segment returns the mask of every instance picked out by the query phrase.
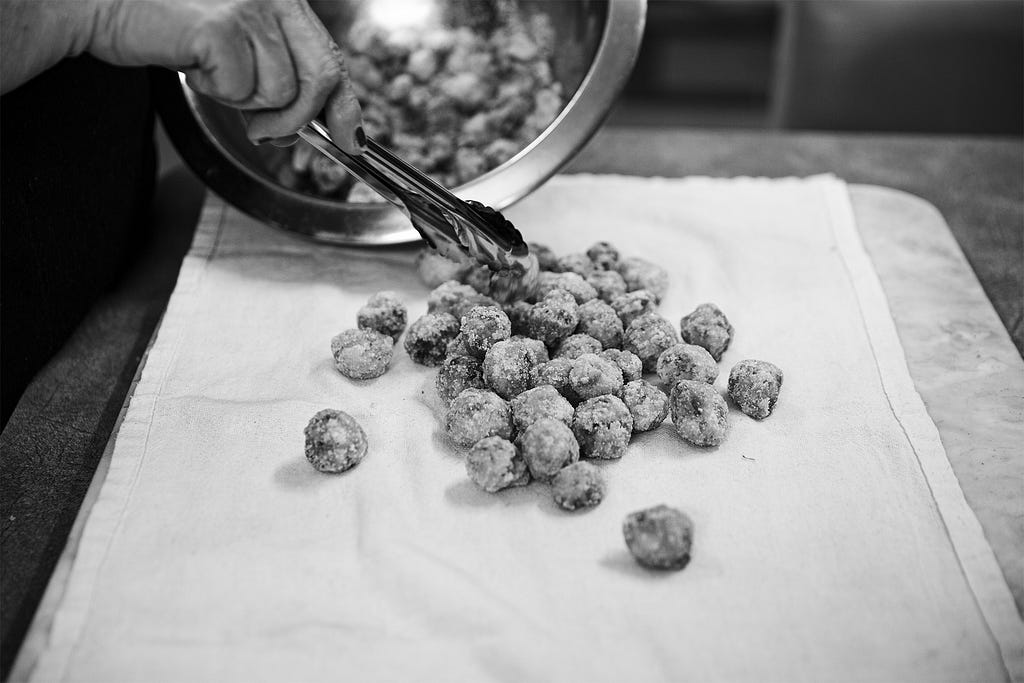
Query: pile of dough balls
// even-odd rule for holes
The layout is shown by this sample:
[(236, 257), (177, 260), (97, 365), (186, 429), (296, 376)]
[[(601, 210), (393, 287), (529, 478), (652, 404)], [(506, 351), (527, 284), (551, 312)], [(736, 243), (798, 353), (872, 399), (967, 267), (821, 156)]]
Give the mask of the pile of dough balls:
[[(534, 141), (561, 112), (567, 96), (554, 73), (555, 29), (545, 11), (525, 11), (516, 0), (469, 0), (444, 3), (444, 15), (435, 22), (406, 30), (383, 27), (371, 21), (357, 21), (338, 42), (346, 52), (346, 63), (356, 96), (361, 103), (365, 133), (446, 187), (457, 187), (502, 164)], [(277, 170), (278, 180), (287, 187), (352, 202), (380, 202), (380, 197), (306, 142), (299, 140)]]
[[(491, 280), (475, 264), (450, 260), (426, 249), (416, 260), (421, 280), (431, 288), (425, 313), (407, 326), (407, 309), (392, 292), (376, 293), (359, 312), (356, 328), (339, 334), (331, 343), (337, 370), (354, 381), (376, 377), (386, 372), (395, 344), (404, 331), (403, 347), (413, 362), (438, 369), (434, 386), (447, 411), (442, 424), (452, 444), (465, 451), (468, 478), (489, 494), (539, 481), (548, 486), (555, 504), (568, 511), (596, 507), (607, 494), (602, 462), (623, 458), (634, 435), (659, 428), (668, 419), (681, 439), (696, 447), (719, 447), (728, 435), (730, 409), (725, 396), (715, 388), (721, 359), (735, 332), (724, 312), (707, 302), (681, 318), (678, 327), (657, 310), (669, 287), (666, 270), (644, 259), (621, 256), (615, 245), (599, 241), (584, 252), (558, 256), (542, 244), (529, 245), (541, 268), (537, 280), (522, 299), (499, 305), (489, 289)], [(661, 506), (629, 515), (623, 527), (627, 546), (639, 563), (648, 568), (681, 569), (689, 561), (693, 523), (683, 512)], [(729, 371), (726, 394), (740, 411), (759, 421), (769, 416), (776, 406), (784, 374), (766, 360), (741, 360)]]

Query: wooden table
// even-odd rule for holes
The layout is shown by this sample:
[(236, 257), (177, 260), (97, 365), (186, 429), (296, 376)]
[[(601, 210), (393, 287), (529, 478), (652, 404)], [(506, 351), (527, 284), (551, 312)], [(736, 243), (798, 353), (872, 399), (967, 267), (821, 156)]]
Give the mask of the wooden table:
[[(138, 265), (90, 314), (67, 345), (36, 378), (1, 436), (0, 483), (0, 600), (5, 606), (0, 616), (3, 674), (7, 672), (59, 557), (141, 359), (169, 297), (180, 261), (188, 246), (202, 200), (202, 187), (183, 171), (166, 179), (159, 191), (154, 212), (155, 236)], [(1019, 351), (1024, 347), (1024, 145), (1020, 139), (937, 138), (613, 128), (602, 131), (568, 168), (570, 172), (622, 173), (636, 175), (786, 176), (831, 172), (849, 181), (899, 188), (928, 200), (940, 209)], [(996, 554), (1017, 552), (1013, 546), (993, 537)], [(1023, 591), (1015, 589), (1018, 606), (1024, 605)]]

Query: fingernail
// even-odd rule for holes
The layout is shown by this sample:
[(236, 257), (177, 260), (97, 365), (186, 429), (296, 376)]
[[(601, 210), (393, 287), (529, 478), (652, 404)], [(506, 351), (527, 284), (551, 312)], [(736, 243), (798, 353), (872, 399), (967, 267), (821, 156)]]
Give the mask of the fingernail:
[(365, 148), (366, 144), (366, 135), (364, 130), (362, 126), (358, 126), (355, 130), (354, 137), (355, 142), (357, 146), (361, 148)]

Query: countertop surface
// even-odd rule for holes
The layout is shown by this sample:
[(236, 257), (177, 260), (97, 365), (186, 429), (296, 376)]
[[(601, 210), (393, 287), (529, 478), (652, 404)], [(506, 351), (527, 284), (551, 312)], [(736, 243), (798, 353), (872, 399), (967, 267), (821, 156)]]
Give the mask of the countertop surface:
[[(97, 305), (59, 354), (33, 381), (0, 438), (2, 474), (0, 504), (0, 597), (5, 607), (0, 616), (3, 670), (6, 674), (56, 563), (139, 364), (173, 288), (179, 263), (188, 247), (202, 200), (202, 189), (191, 175), (181, 170), (164, 177), (153, 210), (154, 237), (136, 267)], [(787, 176), (830, 172), (849, 181), (897, 188), (919, 196), (935, 205), (941, 212), (1017, 348), (1024, 348), (1024, 144), (1020, 139), (949, 138), (614, 128), (601, 131), (566, 170), (572, 172), (621, 173), (634, 175)], [(990, 539), (998, 554), (1002, 541)], [(1014, 590), (1019, 606), (1024, 597)]]

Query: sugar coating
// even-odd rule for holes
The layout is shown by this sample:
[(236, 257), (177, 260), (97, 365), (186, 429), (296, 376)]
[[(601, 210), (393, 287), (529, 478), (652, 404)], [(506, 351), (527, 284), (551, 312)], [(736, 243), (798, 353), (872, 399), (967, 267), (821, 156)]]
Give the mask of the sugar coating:
[(617, 364), (590, 352), (580, 356), (574, 360), (569, 375), (569, 384), (576, 395), (585, 400), (608, 394), (617, 394), (623, 387), (623, 375)]
[(702, 347), (708, 351), (715, 361), (719, 361), (731, 342), (733, 332), (733, 328), (722, 311), (714, 303), (706, 303), (700, 305), (692, 312), (681, 319), (680, 328), (682, 339), (687, 342)]
[(562, 508), (570, 511), (598, 505), (603, 499), (605, 494), (605, 483), (603, 475), (598, 467), (589, 462), (579, 461), (562, 468), (551, 480), (553, 500)]
[(508, 440), (512, 434), (511, 410), (507, 402), (491, 391), (469, 388), (459, 394), (451, 403), (446, 416), (445, 424), (447, 434), (456, 445), (467, 448), (484, 438), (491, 436), (499, 436)]
[(656, 312), (657, 306), (657, 301), (653, 294), (646, 290), (636, 290), (614, 298), (610, 304), (622, 321), (626, 329), (634, 319), (646, 313)]
[(538, 276), (533, 296), (538, 300), (545, 298), (549, 292), (559, 289), (564, 290), (571, 294), (577, 304), (582, 304), (597, 297), (597, 290), (576, 272), (561, 272), (557, 273), (541, 272)]
[(500, 307), (498, 303), (489, 297), (478, 292), (468, 285), (453, 281), (447, 281), (430, 292), (427, 301), (429, 313), (449, 313), (459, 320), (474, 306), (491, 306)]
[(617, 248), (609, 242), (605, 241), (599, 241), (590, 246), (585, 253), (592, 262), (595, 268), (600, 270), (611, 271), (616, 270), (620, 259), (620, 254)]
[(444, 402), (449, 403), (467, 388), (485, 389), (482, 371), (482, 360), (465, 355), (454, 355), (446, 358), (443, 362), (436, 377), (435, 384), (438, 394)]
[(648, 381), (641, 379), (637, 379), (624, 384), (621, 394), (621, 398), (633, 417), (633, 433), (649, 431), (661, 425), (668, 416), (669, 408), (669, 400), (667, 395), (660, 389)]
[(447, 344), (446, 351), (446, 359), (455, 356), (466, 356), (475, 357), (474, 355), (465, 344), (465, 338), (460, 332)]
[(731, 369), (728, 381), (728, 393), (730, 397), (745, 414), (756, 419), (763, 419), (772, 413), (778, 399), (783, 380), (783, 374), (780, 368), (769, 362), (756, 360), (742, 360)]
[(531, 387), (534, 353), (526, 343), (519, 341), (506, 340), (495, 343), (486, 353), (483, 364), (483, 374), (486, 385), (504, 399), (511, 399)]
[(586, 277), (587, 283), (594, 287), (597, 292), (599, 299), (609, 303), (627, 292), (626, 284), (621, 275), (616, 270), (595, 270)]
[(641, 378), (643, 369), (641, 360), (632, 352), (614, 348), (610, 348), (603, 351), (598, 355), (617, 364), (622, 372), (624, 382), (630, 382)]
[(357, 313), (357, 324), (359, 328), (371, 329), (397, 340), (406, 326), (408, 314), (406, 307), (394, 292), (388, 291), (381, 291), (372, 295), (367, 302)]
[(527, 315), (527, 335), (538, 340), (551, 347), (562, 339), (572, 334), (579, 322), (578, 307), (571, 296), (560, 290), (552, 290), (539, 302), (532, 307)]
[(503, 309), (510, 321), (511, 327), (511, 331), (513, 335), (525, 335), (529, 327), (527, 321), (529, 312), (533, 305), (525, 301), (520, 300), (504, 305)]
[(583, 304), (578, 308), (579, 322), (575, 332), (587, 334), (601, 342), (602, 349), (617, 347), (621, 345), (624, 331), (623, 324), (613, 308), (607, 303), (598, 299), (594, 299)]
[(427, 313), (412, 323), (404, 339), (404, 347), (407, 353), (414, 362), (427, 366), (437, 366), (442, 363), (446, 355), (449, 342), (453, 340), (459, 332), (459, 322), (454, 316), (448, 313)]
[(679, 336), (674, 327), (668, 320), (655, 313), (646, 313), (634, 319), (626, 329), (623, 338), (623, 349), (632, 352), (640, 358), (645, 372), (650, 372), (656, 369), (658, 359), (665, 350), (679, 343)]
[(472, 266), (462, 280), (465, 284), (471, 287), (479, 293), (486, 295), (491, 295), (491, 271), (486, 265)]
[(478, 306), (471, 309), (461, 318), (460, 333), (463, 337), (465, 346), (473, 356), (483, 357), (489, 348), (496, 342), (508, 339), (511, 334), (511, 323), (508, 317), (501, 309), (488, 306)]
[(305, 456), (316, 470), (327, 473), (336, 473), (346, 471), (361, 462), (367, 452), (367, 438), (361, 426), (348, 414), (340, 410), (326, 409), (320, 411), (313, 416), (305, 428)]
[(513, 335), (509, 340), (519, 342), (525, 345), (530, 355), (531, 363), (535, 366), (549, 361), (549, 353), (547, 347), (539, 340), (529, 337), (521, 335)]
[(661, 267), (651, 262), (640, 258), (632, 257), (620, 260), (618, 267), (618, 271), (626, 283), (627, 291), (646, 290), (652, 294), (656, 301), (660, 301), (667, 292), (669, 281), (667, 272)]
[(663, 504), (629, 514), (625, 519), (623, 525), (624, 540), (630, 552), (639, 564), (650, 569), (667, 570), (679, 570), (684, 568), (690, 560), (694, 531), (693, 521), (684, 513)]
[(656, 369), (657, 373), (666, 386), (670, 388), (681, 380), (693, 380), (713, 384), (718, 377), (719, 369), (711, 355), (703, 347), (679, 342), (666, 350), (658, 357)]
[(530, 475), (525, 461), (512, 442), (499, 436), (491, 436), (480, 440), (473, 445), (466, 457), (466, 472), (471, 481), (485, 491), (493, 493), (509, 487), (523, 486), (529, 483)]
[(427, 287), (434, 288), (448, 281), (461, 281), (472, 265), (468, 259), (452, 260), (442, 255), (432, 248), (426, 247), (416, 255), (415, 265), (420, 278)]
[(558, 258), (552, 250), (547, 246), (540, 243), (530, 242), (528, 245), (530, 253), (536, 255), (540, 270), (545, 271), (556, 271), (558, 267)]
[(559, 257), (557, 270), (564, 273), (570, 272), (578, 275), (584, 278), (595, 270), (595, 265), (585, 253), (571, 253)]
[(582, 456), (599, 459), (616, 459), (622, 456), (628, 445), (633, 426), (632, 417), (627, 407), (619, 398), (609, 395), (604, 395), (584, 401), (576, 408), (572, 429), (579, 443)]
[(566, 358), (573, 360), (586, 353), (596, 354), (601, 352), (603, 348), (601, 342), (588, 334), (581, 334), (573, 334), (560, 341), (553, 353), (552, 356), (556, 358)]
[(682, 380), (674, 385), (669, 396), (669, 409), (675, 429), (683, 439), (696, 446), (718, 446), (724, 441), (728, 428), (727, 414), (729, 410), (724, 399), (713, 387), (705, 383), (691, 380)]
[(332, 338), (331, 347), (336, 369), (347, 378), (359, 380), (374, 378), (383, 375), (388, 367), (393, 355), (393, 338), (371, 329), (351, 329), (343, 332)]
[(532, 371), (531, 383), (534, 388), (547, 384), (552, 386), (564, 397), (572, 403), (579, 403), (579, 398), (571, 388), (569, 381), (569, 374), (572, 368), (573, 361), (566, 358), (556, 358), (536, 366)]
[(570, 428), (560, 421), (552, 418), (541, 418), (525, 429), (518, 438), (517, 442), (532, 476), (539, 481), (548, 481), (564, 467), (578, 460), (580, 455), (580, 447)]
[(511, 400), (511, 406), (514, 426), (520, 433), (539, 419), (544, 418), (556, 419), (570, 427), (574, 414), (574, 407), (556, 390), (555, 386), (545, 384), (523, 392)]

